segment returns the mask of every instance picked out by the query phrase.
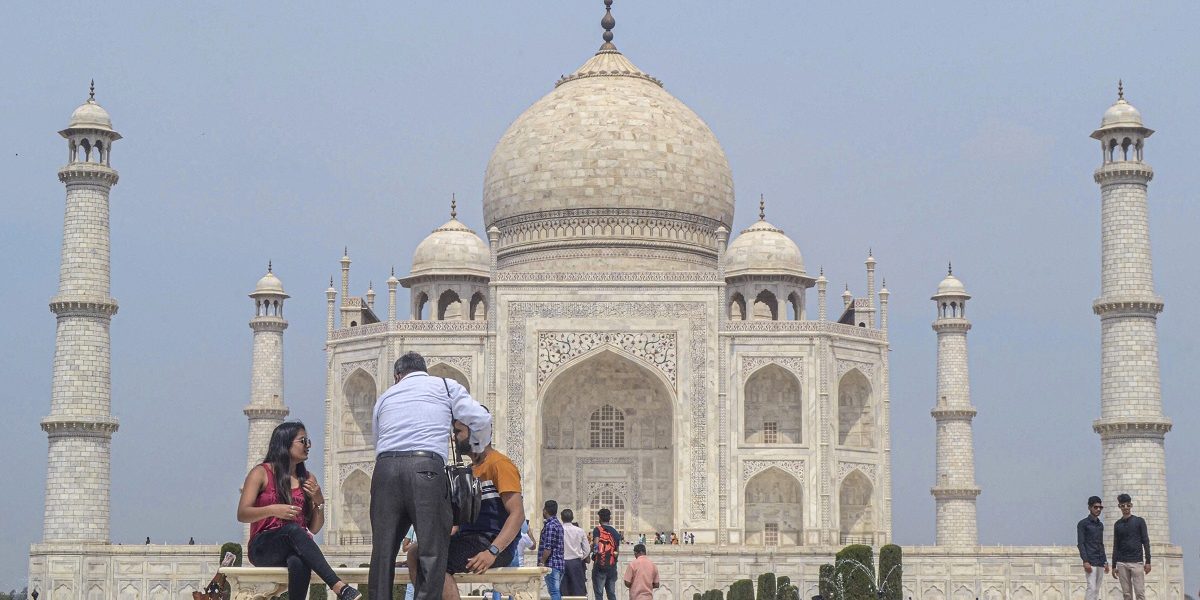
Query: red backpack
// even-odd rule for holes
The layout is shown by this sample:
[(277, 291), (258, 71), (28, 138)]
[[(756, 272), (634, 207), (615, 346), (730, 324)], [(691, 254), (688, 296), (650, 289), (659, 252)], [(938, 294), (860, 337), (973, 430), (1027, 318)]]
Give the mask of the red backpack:
[(615, 566), (617, 562), (618, 549), (616, 540), (609, 527), (601, 525), (597, 527), (598, 534), (595, 540), (595, 548), (593, 552), (593, 560), (595, 565), (599, 567), (608, 567)]

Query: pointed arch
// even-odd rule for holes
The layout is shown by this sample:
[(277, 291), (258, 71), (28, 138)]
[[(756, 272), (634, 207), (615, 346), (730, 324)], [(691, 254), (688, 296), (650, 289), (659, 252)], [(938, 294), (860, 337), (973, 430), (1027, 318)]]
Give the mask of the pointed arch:
[(595, 492), (588, 500), (588, 517), (593, 528), (599, 526), (600, 521), (597, 515), (600, 509), (608, 508), (611, 514), (610, 525), (619, 532), (629, 531), (627, 527), (626, 503), (622, 495), (611, 487), (603, 487)]
[(480, 321), (486, 319), (487, 310), (486, 301), (482, 292), (476, 292), (472, 297), (470, 303), (470, 320)]
[(423, 291), (416, 294), (413, 303), (412, 319), (417, 320), (428, 320), (430, 315), (429, 306), (429, 295)]
[(755, 298), (752, 310), (751, 318), (754, 320), (778, 320), (778, 300), (773, 292), (767, 290), (762, 290)]
[(865, 375), (857, 368), (849, 370), (838, 382), (838, 444), (844, 446), (858, 448), (876, 448), (876, 432), (871, 384)]
[(470, 392), (470, 385), (469, 378), (459, 370), (443, 362), (436, 362), (428, 367), (427, 373), (432, 376), (445, 378), (455, 380)]
[(357, 368), (348, 376), (343, 386), (344, 410), (342, 424), (342, 444), (348, 447), (358, 447), (370, 445), (369, 436), (373, 430), (372, 425), (374, 406), (377, 396), (377, 386), (374, 378), (363, 369)]
[(741, 293), (734, 293), (730, 302), (729, 309), (729, 319), (732, 321), (737, 321), (746, 320), (747, 310), (746, 300)]
[(359, 543), (371, 533), (370, 520), (370, 488), (371, 478), (362, 469), (354, 469), (341, 484), (342, 500), (342, 512), (343, 518), (339, 528), (343, 540), (354, 538), (354, 541), (347, 541), (341, 543)]
[(803, 492), (801, 482), (792, 475), (776, 467), (770, 467), (752, 477), (747, 483), (744, 492), (744, 527), (746, 543), (752, 545), (777, 546), (793, 546), (802, 544), (803, 510)]
[(839, 528), (842, 544), (859, 543), (872, 544), (874, 527), (873, 494), (873, 486), (867, 476), (857, 469), (853, 469), (842, 480), (839, 491)]
[(793, 292), (787, 297), (788, 311), (788, 319), (798, 321), (803, 320), (805, 316), (804, 303), (803, 298), (800, 292)]
[[(613, 526), (631, 532), (675, 530), (677, 461), (675, 452), (677, 399), (660, 371), (643, 361), (606, 346), (560, 368), (545, 384), (540, 395), (540, 447), (536, 449), (541, 483), (539, 500), (553, 498), (563, 506), (578, 506), (590, 524), (595, 524), (593, 503), (602, 503), (624, 519), (624, 526)], [(599, 491), (607, 489), (610, 494), (597, 499)], [(602, 448), (591, 448), (594, 438)]]
[(744, 442), (759, 444), (800, 444), (803, 440), (803, 406), (800, 380), (792, 372), (774, 363), (769, 363), (750, 373), (745, 382), (742, 407)]
[(460, 297), (454, 290), (445, 290), (439, 297), (437, 309), (437, 320), (462, 320), (465, 314)]

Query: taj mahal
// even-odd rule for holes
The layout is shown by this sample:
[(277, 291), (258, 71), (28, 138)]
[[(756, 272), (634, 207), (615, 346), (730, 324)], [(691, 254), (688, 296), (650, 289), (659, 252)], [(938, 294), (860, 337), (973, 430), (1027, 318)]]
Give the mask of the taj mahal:
[[(936, 432), (936, 461), (926, 473), (936, 505), (936, 545), (913, 547), (893, 538), (888, 319), (889, 293), (871, 252), (863, 252), (862, 291), (832, 289), (760, 201), (756, 223), (733, 232), (734, 178), (723, 148), (702, 118), (616, 48), (610, 0), (599, 49), (567, 74), (511, 124), (491, 153), (482, 190), (483, 222), (476, 227), (459, 220), (456, 209), (416, 247), (408, 274), (391, 273), (378, 301), (373, 287), (358, 296), (349, 250), (340, 259), (340, 279), (325, 289), (327, 369), (323, 432), (325, 496), (330, 499), (322, 542), (331, 562), (364, 563), (370, 552), (369, 490), (374, 458), (371, 417), (374, 400), (392, 384), (391, 365), (405, 351), (422, 352), (432, 374), (457, 380), (496, 415), (495, 445), (521, 468), (528, 514), (549, 498), (575, 510), (586, 528), (602, 506), (612, 509), (614, 526), (628, 535), (683, 530), (695, 534), (695, 545), (655, 547), (664, 584), (655, 597), (677, 600), (766, 571), (789, 575), (804, 598), (817, 594), (818, 568), (847, 543), (902, 545), (905, 597), (927, 600), (1066, 600), (1083, 598), (1084, 583), (1075, 546), (980, 546), (977, 529), (972, 406), (968, 372), (969, 292), (944, 264), (929, 264), (932, 324), (938, 387), (928, 395)], [(68, 162), (57, 173), (66, 190), (60, 285), (49, 306), (58, 320), (50, 412), (41, 423), (49, 442), (43, 539), (29, 550), (29, 587), (47, 598), (187, 598), (212, 575), (214, 546), (118, 546), (109, 542), (110, 441), (119, 429), (110, 407), (109, 323), (119, 309), (109, 290), (109, 194), (119, 178), (109, 159), (121, 136), (93, 96), (75, 110), (61, 135), (68, 144)], [(1158, 544), (1147, 598), (1183, 598), (1183, 551), (1169, 542), (1164, 441), (1172, 422), (1161, 413), (1156, 320), (1164, 305), (1153, 286), (1147, 209), (1149, 129), (1121, 91), (1091, 135), (1102, 148), (1094, 175), (1101, 196), (1102, 290), (1092, 306), (1102, 329), (1101, 398), (1093, 428), (1102, 443), (1103, 496), (1132, 493)], [(290, 415), (283, 386), (286, 288), (270, 267), (247, 301), (253, 345), (246, 465), (259, 463), (272, 428)], [(85, 500), (103, 515), (74, 509)], [(1115, 579), (1106, 596), (1119, 597)]]

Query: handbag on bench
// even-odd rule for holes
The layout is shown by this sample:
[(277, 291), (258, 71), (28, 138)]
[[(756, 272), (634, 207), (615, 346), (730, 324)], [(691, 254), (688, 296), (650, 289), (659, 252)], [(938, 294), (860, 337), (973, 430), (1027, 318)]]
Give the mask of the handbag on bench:
[[(463, 463), (461, 457), (457, 451), (453, 433), (450, 437), (450, 452), (453, 458), (453, 462), (445, 466), (450, 486), (450, 496), (452, 508), (452, 524), (456, 526), (464, 526), (474, 522), (479, 516), (482, 494), (481, 482), (474, 476), (472, 467)], [(444, 385), (449, 398), (450, 394), (447, 381), (443, 378)]]
[[(204, 589), (204, 592), (192, 592), (192, 596), (193, 600), (229, 600), (230, 594), (226, 581), (226, 576), (222, 573), (218, 572)], [(236, 559), (235, 555), (231, 552), (226, 552), (221, 563), (221, 567), (229, 567), (233, 565)]]

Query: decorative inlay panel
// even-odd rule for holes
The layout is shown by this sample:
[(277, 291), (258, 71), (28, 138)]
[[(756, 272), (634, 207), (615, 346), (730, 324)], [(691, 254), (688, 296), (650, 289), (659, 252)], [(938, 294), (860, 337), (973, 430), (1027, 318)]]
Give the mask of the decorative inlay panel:
[(340, 367), (339, 373), (340, 375), (339, 380), (345, 382), (348, 376), (357, 369), (362, 369), (372, 377), (377, 379), (377, 360), (371, 359), (367, 360), (362, 360), (343, 363)]
[(840, 481), (846, 477), (850, 472), (857, 469), (867, 476), (870, 481), (874, 484), (876, 480), (876, 465), (868, 463), (846, 462), (840, 461), (838, 464), (838, 475), (837, 480)]
[(680, 384), (681, 403), (685, 410), (690, 410), (690, 431), (682, 432), (688, 445), (680, 450), (686, 455), (690, 478), (687, 493), (691, 495), (690, 518), (694, 520), (707, 520), (709, 495), (707, 472), (708, 435), (707, 428), (708, 403), (707, 392), (707, 338), (709, 331), (708, 304), (703, 302), (656, 302), (616, 301), (612, 302), (511, 302), (506, 327), (508, 332), (507, 417), (507, 453), (517, 465), (524, 465), (524, 445), (529, 438), (525, 429), (527, 396), (525, 388), (525, 373), (537, 368), (525, 363), (526, 350), (530, 342), (526, 338), (527, 321), (532, 318), (551, 319), (573, 318), (579, 319), (680, 318), (688, 321), (689, 340), (685, 355), (691, 370), (688, 380)]
[(866, 362), (839, 359), (836, 363), (837, 371), (837, 377), (840, 379), (844, 374), (853, 369), (857, 369), (867, 376), (869, 380), (874, 381), (876, 369), (874, 364)]
[(780, 469), (795, 476), (798, 480), (802, 481), (805, 473), (805, 460), (744, 460), (742, 463), (742, 483), (744, 484), (749, 481), (752, 477), (771, 467), (775, 467)]
[(375, 461), (362, 461), (364, 462), (345, 463), (338, 465), (338, 480), (341, 485), (338, 487), (344, 487), (345, 480), (356, 470), (363, 471), (368, 477), (373, 476), (373, 470), (375, 465)]
[(469, 356), (426, 356), (425, 359), (427, 367), (431, 367), (436, 364), (441, 363), (454, 368), (469, 378), (472, 374), (473, 362), (473, 357)]
[(538, 386), (542, 386), (557, 369), (575, 358), (604, 346), (617, 348), (646, 362), (665, 375), (673, 389), (677, 388), (676, 357), (677, 335), (673, 332), (552, 332), (539, 332), (538, 351)]
[(744, 356), (741, 360), (741, 376), (743, 380), (749, 375), (760, 368), (768, 364), (775, 364), (786, 369), (792, 373), (799, 379), (802, 384), (805, 381), (802, 358), (798, 357)]

